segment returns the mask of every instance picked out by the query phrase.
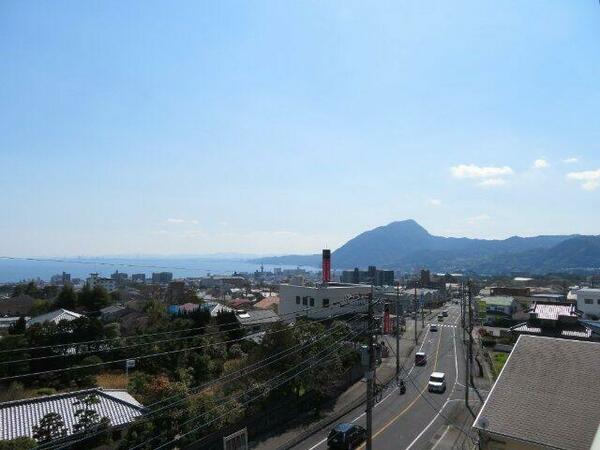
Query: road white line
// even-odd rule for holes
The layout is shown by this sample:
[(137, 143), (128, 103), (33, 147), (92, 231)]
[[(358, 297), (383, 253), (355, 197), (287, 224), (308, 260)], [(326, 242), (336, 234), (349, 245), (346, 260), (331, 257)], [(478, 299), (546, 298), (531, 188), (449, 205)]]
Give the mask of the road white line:
[[(456, 377), (455, 382), (449, 395), (445, 402), (431, 421), (417, 436), (409, 445), (405, 450), (409, 450), (425, 433), (434, 423), (451, 400), (450, 400), (455, 390), (458, 381), (458, 377)], [(457, 374), (458, 372), (458, 365), (457, 358), (455, 333), (453, 329), (453, 338), (455, 358), (455, 368)]]
[(434, 450), (439, 444), (443, 440), (450, 428), (450, 426), (449, 424), (446, 428), (446, 429), (444, 432), (436, 442), (431, 449), (432, 450)]
[[(376, 408), (382, 404), (386, 400), (399, 388), (395, 386), (389, 394), (388, 394), (379, 402), (375, 404), (374, 408)], [(325, 438), (320, 441), (308, 449), (306, 450), (314, 450), (320, 446), (328, 440)], [(427, 336), (430, 330), (427, 330), (422, 342), (421, 347), (420, 345), (419, 351), (421, 351), (426, 341)], [(367, 414), (364, 412), (360, 414), (360, 415), (350, 421), (353, 423), (357, 421)], [(415, 367), (414, 362), (409, 371), (408, 374), (409, 376)]]

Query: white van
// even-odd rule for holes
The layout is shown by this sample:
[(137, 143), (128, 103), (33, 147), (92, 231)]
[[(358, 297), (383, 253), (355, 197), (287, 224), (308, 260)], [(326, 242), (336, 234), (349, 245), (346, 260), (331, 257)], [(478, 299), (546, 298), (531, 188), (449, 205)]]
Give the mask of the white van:
[(430, 377), (428, 384), (428, 392), (437, 392), (442, 393), (446, 391), (446, 386), (445, 373), (439, 372), (433, 372)]

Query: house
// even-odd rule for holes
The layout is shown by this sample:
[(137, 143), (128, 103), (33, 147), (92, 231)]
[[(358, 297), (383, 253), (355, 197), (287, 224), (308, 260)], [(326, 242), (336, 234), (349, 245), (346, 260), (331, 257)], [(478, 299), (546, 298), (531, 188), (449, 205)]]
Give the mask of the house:
[(193, 312), (199, 309), (201, 306), (200, 304), (188, 303), (184, 303), (186, 304), (178, 305), (169, 305), (167, 309), (169, 313), (174, 315), (181, 314), (188, 314)]
[(208, 310), (211, 316), (212, 317), (216, 317), (219, 313), (226, 312), (231, 312), (234, 310), (218, 302), (214, 301), (205, 301), (201, 306), (203, 309)]
[(236, 318), (240, 325), (248, 330), (248, 331), (253, 333), (262, 331), (266, 329), (271, 325), (282, 320), (274, 311), (266, 309), (268, 310), (259, 310), (237, 311), (236, 314)]
[[(17, 323), (21, 316), (17, 316), (19, 317), (0, 317), (0, 330), (3, 329), (7, 329), (9, 328)], [(24, 317), (25, 321), (26, 321), (30, 320), (30, 317)]]
[(479, 312), (480, 317), (484, 320), (484, 325), (497, 326), (502, 325), (503, 322), (511, 321), (513, 319), (513, 315), (517, 310), (517, 303), (513, 296), (491, 296), (487, 297), (482, 297), (478, 298)]
[(251, 302), (249, 299), (243, 298), (239, 298), (241, 299), (236, 299), (231, 301), (229, 304), (230, 307), (234, 309), (247, 308), (251, 306)]
[(48, 413), (55, 412), (61, 415), (67, 430), (67, 436), (74, 433), (73, 428), (77, 421), (74, 414), (77, 408), (73, 404), (83, 397), (93, 394), (97, 395), (100, 402), (93, 407), (100, 417), (107, 417), (113, 427), (118, 427), (133, 421), (144, 414), (145, 408), (125, 390), (112, 390), (96, 388), (59, 394), (0, 403), (0, 440), (10, 440), (20, 437), (33, 437), (33, 427), (39, 424), (40, 420)]
[(63, 309), (59, 309), (54, 311), (47, 313), (34, 317), (27, 322), (27, 327), (36, 324), (43, 324), (47, 322), (57, 324), (61, 321), (65, 320), (67, 321), (71, 321), (85, 316), (82, 315), (69, 310)]
[(113, 305), (100, 309), (100, 317), (104, 320), (113, 320), (121, 317), (126, 314), (128, 310), (126, 306), (120, 305)]
[(600, 343), (556, 338), (521, 335), (472, 426), (480, 435), (480, 449), (524, 449), (543, 449), (588, 450), (591, 446), (600, 422), (600, 393), (597, 376), (600, 372)]
[(258, 301), (254, 306), (255, 308), (260, 309), (270, 309), (274, 311), (275, 312), (277, 312), (280, 300), (278, 296), (269, 296), (267, 297), (266, 297), (262, 300)]
[(600, 289), (596, 288), (583, 288), (576, 291), (577, 301), (577, 309), (583, 313), (584, 318), (592, 320), (600, 320)]
[(19, 296), (0, 300), (0, 315), (5, 315), (18, 316), (28, 314), (34, 305), (36, 300), (28, 295), (24, 294), (20, 294)]
[(544, 302), (535, 302), (529, 313), (529, 319), (525, 322), (511, 327), (511, 331), (517, 335), (524, 334), (542, 336), (557, 337), (569, 339), (591, 340), (595, 336), (592, 328), (579, 320), (579, 314), (574, 304), (566, 303)]

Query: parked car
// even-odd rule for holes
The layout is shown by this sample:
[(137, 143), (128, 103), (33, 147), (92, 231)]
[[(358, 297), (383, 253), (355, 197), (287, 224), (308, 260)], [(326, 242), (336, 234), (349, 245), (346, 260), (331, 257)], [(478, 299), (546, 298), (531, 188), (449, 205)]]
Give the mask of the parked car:
[(428, 392), (434, 392), (443, 393), (446, 389), (446, 385), (445, 374), (441, 372), (433, 372), (430, 377), (428, 384)]
[(437, 332), (438, 330), (438, 328), (436, 324), (431, 324), (430, 327), (430, 331), (433, 332)]
[(327, 444), (329, 448), (336, 449), (350, 449), (358, 446), (366, 440), (366, 429), (360, 426), (350, 423), (339, 423), (330, 432), (327, 439)]
[(418, 366), (426, 365), (427, 361), (427, 357), (425, 352), (417, 352), (415, 355), (415, 365)]

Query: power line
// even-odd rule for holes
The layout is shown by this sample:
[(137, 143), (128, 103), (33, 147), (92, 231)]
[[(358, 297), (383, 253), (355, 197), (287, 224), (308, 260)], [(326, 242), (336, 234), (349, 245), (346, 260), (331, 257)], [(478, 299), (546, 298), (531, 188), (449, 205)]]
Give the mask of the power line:
[[(278, 375), (270, 381), (272, 381), (299, 367), (307, 363), (307, 361), (313, 359), (325, 350), (320, 350), (317, 354), (312, 356), (307, 360), (305, 360), (284, 372)], [(343, 337), (339, 340), (334, 343), (331, 349), (329, 354), (325, 355), (328, 356), (335, 351), (340, 344), (346, 339), (353, 336), (359, 334), (356, 332), (350, 332)], [(164, 432), (162, 432), (156, 436), (152, 437), (132, 448), (129, 450), (134, 450), (143, 446), (155, 440), (164, 434)], [(275, 386), (270, 386), (271, 389), (273, 389), (280, 386), (291, 379), (295, 378), (301, 373), (307, 370), (307, 369), (314, 368), (314, 364), (301, 371), (294, 376), (287, 380)], [(34, 449), (57, 450), (61, 448), (66, 448), (59, 444), (56, 446), (44, 447), (44, 445), (39, 446)], [(163, 408), (150, 413), (149, 415), (153, 414), (169, 407), (171, 407), (184, 401), (192, 394), (187, 394), (186, 397), (173, 404)], [(181, 427), (192, 421), (197, 420), (205, 415), (211, 411), (207, 411), (207, 412), (186, 421), (180, 424)], [(233, 410), (237, 409), (264, 395), (264, 393), (260, 393), (259, 395), (244, 403), (234, 408)], [(73, 444), (73, 443), (82, 441), (87, 439), (92, 436), (87, 436), (76, 441), (71, 441), (66, 445), (67, 447)], [(248, 391), (246, 391), (241, 394), (235, 397), (235, 401), (247, 394)], [(214, 422), (214, 420), (204, 425), (209, 425)], [(310, 345), (313, 345), (317, 341), (313, 341)], [(103, 432), (102, 430), (93, 435)], [(249, 390), (251, 391), (257, 388), (256, 387)], [(231, 401), (233, 397), (226, 400)], [(145, 418), (141, 420), (149, 420)], [(226, 382), (233, 381), (230, 380)], [(180, 436), (180, 438), (184, 436)]]
[[(79, 370), (95, 367), (103, 366), (116, 363), (122, 363), (132, 359), (145, 359), (183, 352), (188, 350), (192, 350), (210, 347), (212, 346), (232, 343), (241, 341), (247, 339), (247, 336), (244, 337), (192, 347), (188, 347), (181, 349), (138, 356), (97, 363), (76, 366), (65, 368), (48, 370), (10, 376), (2, 377), (0, 378), (0, 382), (13, 380), (33, 376), (44, 375), (54, 373), (58, 373), (66, 371)], [(320, 322), (332, 319), (334, 317), (328, 317), (314, 322)], [(272, 332), (277, 333), (287, 330), (287, 328), (283, 328), (283, 329)], [(302, 326), (303, 322), (297, 324)], [(306, 322), (307, 324), (312, 322)]]
[[(237, 325), (243, 328), (255, 326), (256, 324), (271, 323), (271, 319), (257, 320), (251, 325), (242, 325), (237, 321), (220, 324), (213, 324), (205, 326), (185, 329), (136, 335), (95, 340), (83, 341), (61, 344), (18, 348), (12, 349), (6, 349), (0, 350), (0, 354), (22, 351), (48, 349), (52, 349), (82, 345), (97, 344), (122, 340), (135, 339), (141, 339), (147, 337), (196, 331), (205, 330), (210, 328)], [(313, 310), (321, 310), (324, 308), (315, 306), (288, 313), (277, 315), (281, 318), (287, 318), (287, 316), (297, 316), (308, 313)], [(341, 308), (346, 307), (363, 299), (360, 297), (356, 298), (352, 297), (347, 300), (347, 303), (337, 305)], [(212, 334), (224, 334), (233, 330), (223, 330)], [(321, 320), (323, 321), (332, 319), (328, 317)], [(204, 336), (210, 336), (205, 334)]]
[[(408, 371), (403, 367), (400, 369), (405, 373), (405, 377), (412, 383), (416, 390), (418, 395), (425, 400), (430, 407), (436, 411), (439, 415), (445, 419), (450, 423), (453, 422), (439, 409), (424, 395), (423, 391), (416, 383)], [(471, 436), (460, 427), (454, 425), (458, 430), (466, 436), (473, 442), (475, 442)], [(390, 348), (391, 352), (395, 354), (394, 350)]]
[[(191, 389), (183, 398), (154, 410), (150, 410), (143, 418), (142, 421), (147, 421), (153, 415), (165, 410), (170, 409), (179, 404), (187, 400), (190, 396), (195, 394), (214, 385), (221, 384), (227, 384), (232, 382), (271, 365), (275, 362), (292, 355), (315, 344), (326, 337), (333, 335), (335, 329), (330, 329), (325, 332), (318, 338), (310, 342), (302, 344), (298, 344), (288, 349), (281, 351), (250, 365), (233, 372), (227, 374), (219, 378), (202, 384)], [(145, 406), (148, 409), (175, 398), (179, 395), (174, 395)], [(84, 440), (103, 432), (102, 430), (91, 435), (88, 435), (78, 441)], [(357, 314), (347, 322), (351, 322), (359, 318)], [(332, 328), (339, 328), (339, 325)], [(74, 444), (71, 440), (69, 444)], [(237, 376), (229, 378), (236, 374)], [(42, 448), (43, 446), (35, 447)]]
[[(198, 339), (217, 336), (229, 333), (234, 330), (224, 330), (212, 333), (179, 337), (153, 341), (144, 342), (128, 345), (106, 348), (87, 350), (74, 353), (65, 353), (38, 357), (18, 359), (19, 360), (0, 361), (0, 365), (4, 365), (35, 361), (46, 360), (58, 358), (63, 358), (74, 357), (82, 355), (116, 351), (125, 349), (158, 344), (178, 341), (190, 339)], [(253, 325), (241, 325), (242, 329), (256, 326), (256, 324), (269, 323), (273, 322), (270, 320), (253, 322)], [(55, 347), (64, 347), (68, 346), (71, 348), (79, 344), (61, 344)], [(217, 327), (226, 326), (225, 324), (217, 324), (212, 327)], [(56, 348), (53, 346), (46, 346), (43, 348)], [(331, 320), (328, 318), (326, 319), (322, 319), (319, 321)], [(131, 337), (139, 338), (143, 336), (133, 336)], [(239, 324), (238, 322), (234, 322), (231, 324)]]
[[(270, 386), (270, 390), (276, 388), (295, 378), (307, 370), (314, 368), (337, 350), (337, 346), (345, 339), (358, 333), (350, 333), (337, 342), (330, 352), (321, 358), (316, 363), (312, 363), (307, 367), (299, 371), (292, 376), (273, 386)], [(227, 414), (223, 414), (185, 433), (178, 436), (170, 441), (155, 448), (155, 450), (159, 450), (179, 440), (184, 437), (205, 427), (213, 423), (217, 420), (225, 416)], [(234, 407), (233, 410), (236, 410), (263, 396), (264, 392), (241, 404)], [(206, 416), (207, 413), (203, 413), (202, 415), (196, 416), (181, 423), (180, 426), (183, 426), (191, 422), (196, 421), (202, 417)], [(308, 361), (303, 361), (303, 362), (288, 370), (278, 375), (276, 378), (280, 377), (305, 364)], [(156, 439), (156, 437), (139, 444), (130, 450), (134, 450)], [(322, 351), (313, 356), (309, 359), (314, 359), (319, 354), (324, 352)], [(247, 393), (243, 393), (236, 398), (237, 400)]]

